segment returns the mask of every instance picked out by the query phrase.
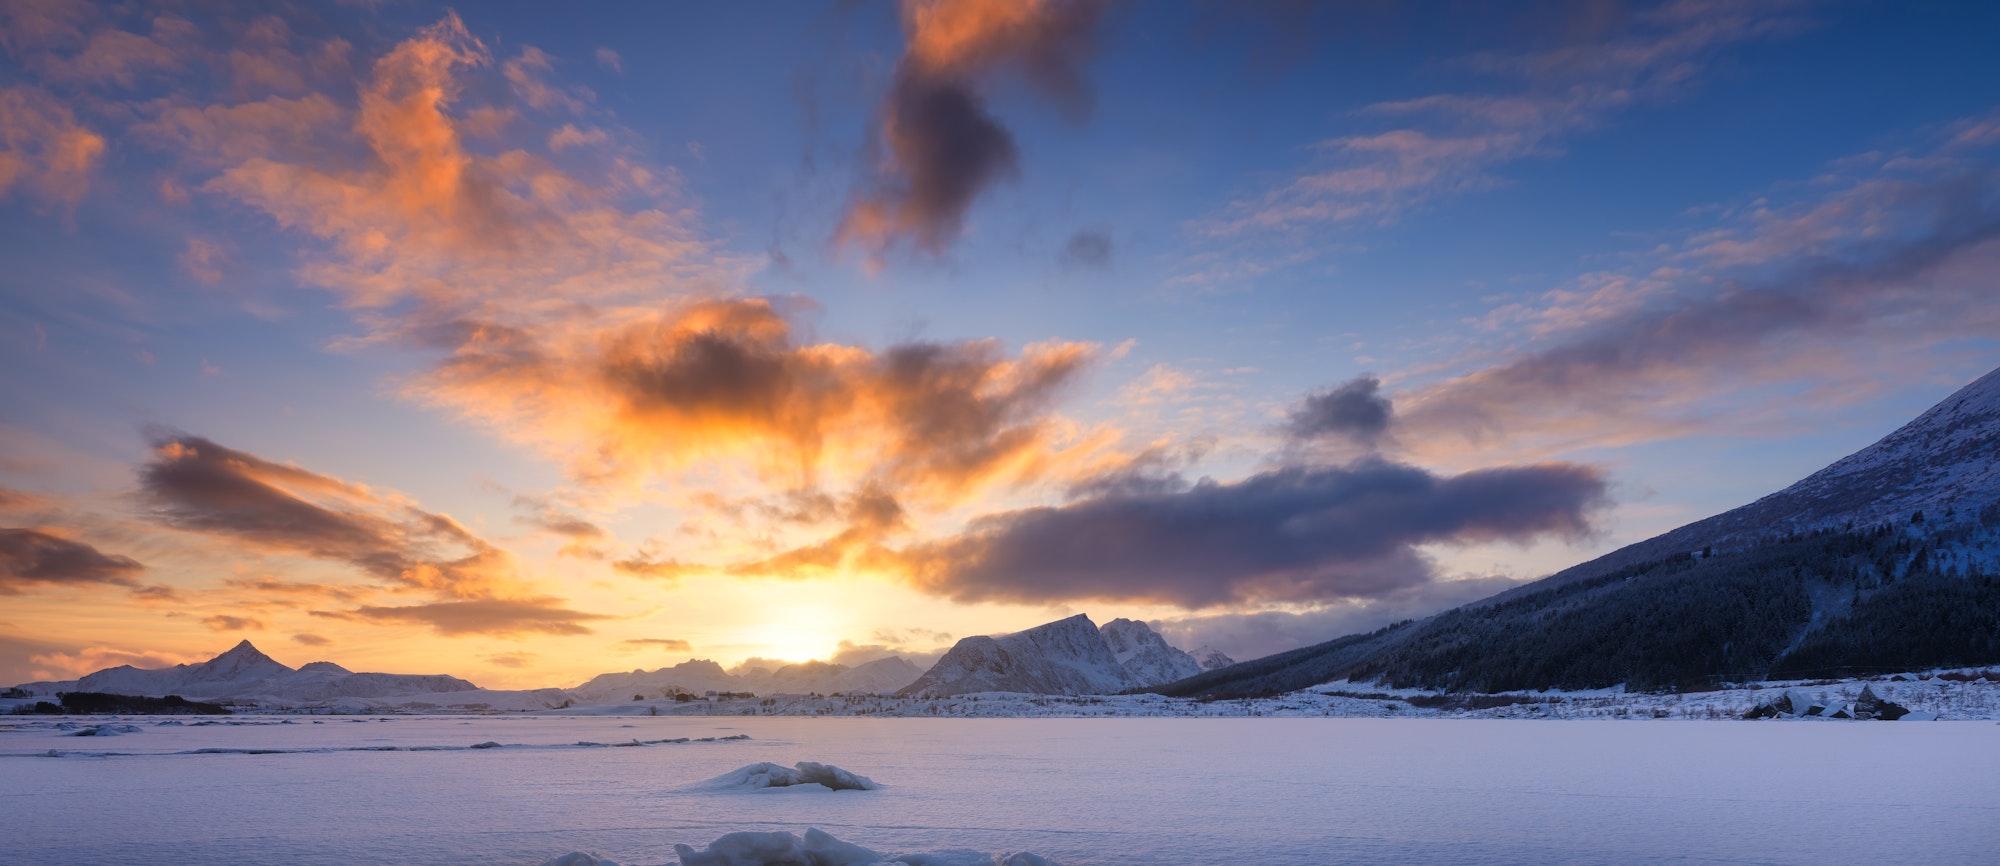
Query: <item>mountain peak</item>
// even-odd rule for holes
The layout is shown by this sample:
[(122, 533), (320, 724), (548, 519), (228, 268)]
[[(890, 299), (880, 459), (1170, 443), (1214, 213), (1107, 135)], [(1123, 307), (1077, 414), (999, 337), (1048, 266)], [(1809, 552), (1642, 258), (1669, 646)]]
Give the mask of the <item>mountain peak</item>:
[(1100, 694), (1116, 692), (1139, 685), (1113, 654), (1094, 623), (1086, 615), (1080, 614), (1006, 635), (968, 637), (958, 642), (935, 666), (897, 694), (921, 697), (936, 697), (979, 692), (1004, 691), (1049, 694)]

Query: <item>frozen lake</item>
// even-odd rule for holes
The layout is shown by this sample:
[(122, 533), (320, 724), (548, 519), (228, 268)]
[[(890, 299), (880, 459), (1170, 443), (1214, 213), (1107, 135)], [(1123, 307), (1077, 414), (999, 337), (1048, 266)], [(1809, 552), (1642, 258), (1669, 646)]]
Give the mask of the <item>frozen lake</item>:
[[(996, 719), (448, 717), (358, 721), (236, 717), (240, 725), (157, 727), (153, 719), (126, 720), (140, 731), (101, 739), (0, 719), (0, 863), (287, 864), (537, 864), (573, 850), (592, 851), (625, 864), (674, 864), (673, 842), (702, 846), (731, 831), (819, 829), (883, 852), (1032, 851), (1068, 866), (1090, 864), (1347, 863), (1474, 864), (1532, 863), (1985, 864), (2000, 862), (2000, 726), (1990, 722), (1887, 723), (1302, 719)], [(883, 790), (695, 791), (694, 784), (758, 761), (830, 763), (873, 778)], [(289, 750), (471, 745), (492, 740), (504, 747), (479, 750), (171, 754), (205, 748)], [(741, 735), (752, 739), (615, 748), (572, 745)]]

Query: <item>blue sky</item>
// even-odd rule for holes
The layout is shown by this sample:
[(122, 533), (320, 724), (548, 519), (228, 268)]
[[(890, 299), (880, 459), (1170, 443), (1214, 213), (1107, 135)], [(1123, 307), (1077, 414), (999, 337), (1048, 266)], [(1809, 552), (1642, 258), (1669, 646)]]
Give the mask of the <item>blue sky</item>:
[(638, 639), (673, 638), (715, 659), (924, 655), (954, 636), (1012, 630), (1076, 611), (1153, 619), (1177, 641), (1254, 655), (1466, 601), (1761, 496), (1873, 440), (1994, 365), (2000, 78), (1987, 43), (2000, 12), (1972, 3), (1446, 3), (1300, 9), (1229, 4), (939, 3), (890, 4), (282, 7), (7, 3), (0, 67), (0, 469), (1, 587), (0, 676), (68, 676), (105, 660), (176, 661), (249, 637), (268, 647), (395, 667), (420, 653), (482, 682), (539, 684), (667, 658), (626, 658)]

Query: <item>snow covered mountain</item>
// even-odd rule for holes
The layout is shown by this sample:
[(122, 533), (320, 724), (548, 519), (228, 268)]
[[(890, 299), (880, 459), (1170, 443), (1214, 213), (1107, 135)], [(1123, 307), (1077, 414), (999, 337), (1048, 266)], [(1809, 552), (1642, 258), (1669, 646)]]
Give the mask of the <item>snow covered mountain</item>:
[(1215, 670), (1235, 664), (1235, 660), (1218, 649), (1208, 645), (1204, 645), (1188, 653), (1198, 662), (1202, 671)]
[(1927, 531), (1936, 533), (1979, 521), (1982, 509), (2000, 501), (2000, 369), (1994, 370), (1956, 392), (1886, 437), (1782, 490), (1744, 506), (1687, 525), (1555, 574), (1544, 582), (1561, 585), (1678, 553), (1739, 550), (1776, 536), (1820, 530), (1910, 523), (1921, 511)]
[(616, 672), (601, 674), (570, 690), (583, 700), (591, 702), (615, 702), (632, 700), (636, 696), (654, 699), (678, 693), (733, 692), (746, 691), (740, 679), (728, 673), (716, 662), (704, 659), (691, 659), (677, 665), (649, 671), (637, 669), (629, 672)]
[(918, 680), (897, 693), (907, 697), (935, 697), (982, 692), (1022, 692), (1044, 694), (1109, 694), (1141, 685), (1118, 661), (1093, 622), (1086, 615), (1080, 614), (1015, 633), (996, 637), (978, 636), (963, 638)]
[[(923, 670), (900, 656), (893, 656), (862, 664), (836, 674), (833, 691), (847, 694), (872, 694), (889, 695), (912, 683), (923, 674)], [(820, 694), (830, 694), (834, 692), (819, 690)]]
[(751, 669), (739, 675), (729, 673), (711, 660), (690, 660), (668, 668), (602, 674), (570, 690), (582, 700), (598, 703), (631, 701), (636, 697), (652, 700), (680, 693), (699, 695), (709, 692), (767, 694), (890, 694), (916, 680), (922, 671), (900, 657), (889, 657), (853, 667), (836, 663), (814, 661), (785, 665), (772, 669)]
[(477, 690), (474, 684), (452, 676), (356, 673), (330, 662), (313, 662), (295, 670), (268, 657), (247, 640), (208, 661), (158, 669), (142, 669), (127, 665), (101, 670), (68, 682), (26, 684), (23, 689), (44, 694), (72, 691), (148, 696), (178, 695), (190, 699), (264, 699), (285, 702), (310, 702), (346, 698), (384, 698)]
[(1430, 617), (1218, 669), (1155, 690), (1173, 696), (1269, 695), (1348, 677), (1402, 686), (1486, 692), (1546, 688), (1589, 689), (1618, 685), (1647, 690), (1772, 679), (1841, 676), (1852, 672), (1974, 666), (2000, 662), (2000, 369), (1973, 382), (1879, 441), (1753, 503), (1676, 529), (1506, 592)]
[(1174, 681), (1200, 673), (1204, 668), (1194, 656), (1168, 644), (1164, 638), (1144, 623), (1119, 617), (1103, 625), (1098, 631), (1120, 665), (1139, 685), (1150, 685)]

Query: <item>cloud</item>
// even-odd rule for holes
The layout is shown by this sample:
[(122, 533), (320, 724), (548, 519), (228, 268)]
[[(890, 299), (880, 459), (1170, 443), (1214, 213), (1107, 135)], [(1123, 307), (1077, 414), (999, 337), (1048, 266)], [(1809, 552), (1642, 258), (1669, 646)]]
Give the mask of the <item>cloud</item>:
[(371, 621), (381, 623), (421, 623), (446, 636), (474, 635), (519, 636), (531, 634), (580, 635), (593, 633), (583, 623), (612, 618), (605, 615), (579, 612), (564, 608), (562, 598), (545, 597), (489, 598), (400, 606), (365, 606), (343, 611), (311, 611), (312, 615), (338, 619)]
[[(447, 515), (424, 511), (400, 497), (238, 451), (192, 435), (162, 433), (155, 436), (153, 457), (141, 470), (141, 488), (155, 518), (170, 527), (232, 539), (255, 550), (345, 563), (387, 584), (392, 590), (429, 592), (440, 601), (412, 606), (363, 606), (342, 612), (311, 611), (315, 615), (383, 622), (425, 623), (443, 634), (589, 633), (580, 623), (605, 617), (563, 609), (560, 599), (536, 594), (518, 575), (513, 556), (478, 537)], [(353, 598), (346, 587), (257, 579), (237, 584), (258, 591)]]
[(19, 85), (0, 89), (0, 200), (17, 189), (43, 202), (74, 208), (88, 192), (94, 175), (108, 147), (105, 138), (80, 124), (72, 110), (40, 87)]
[(249, 630), (263, 630), (268, 627), (268, 623), (252, 617), (243, 617), (217, 614), (202, 618), (201, 623), (213, 630), (223, 632), (229, 632)]
[(965, 535), (904, 550), (915, 587), (953, 600), (1034, 603), (1089, 599), (1171, 604), (1193, 609), (1228, 604), (1316, 602), (1387, 595), (1430, 580), (1433, 574), (1416, 546), (1438, 542), (1528, 541), (1545, 535), (1576, 536), (1589, 531), (1589, 514), (1607, 503), (1606, 483), (1598, 469), (1557, 463), (1475, 470), (1446, 478), (1406, 465), (1369, 460), (1338, 468), (1283, 467), (1229, 483), (1206, 481), (1171, 492), (1116, 492), (1055, 507), (1032, 508), (978, 518)]
[(281, 580), (267, 575), (254, 578), (225, 580), (225, 585), (261, 594), (326, 598), (344, 602), (352, 602), (372, 592), (371, 587)]
[(21, 528), (0, 528), (0, 595), (18, 595), (30, 586), (69, 586), (85, 584), (106, 584), (137, 588), (136, 575), (144, 570), (144, 565), (126, 556), (104, 553), (89, 544), (64, 538), (41, 530)]
[(527, 652), (511, 652), (487, 655), (482, 657), (485, 661), (495, 666), (513, 669), (517, 669), (526, 667), (539, 657), (535, 654)]
[(656, 650), (668, 652), (688, 652), (692, 650), (692, 644), (686, 640), (678, 639), (650, 638), (620, 640), (619, 646), (628, 650)]
[(297, 633), (290, 636), (293, 641), (305, 646), (320, 647), (330, 645), (333, 641), (320, 635), (312, 633)]
[(51, 652), (33, 655), (29, 660), (34, 669), (30, 676), (44, 680), (70, 679), (112, 667), (127, 665), (143, 669), (167, 668), (197, 660), (191, 657), (153, 651), (138, 651), (106, 646), (92, 646), (71, 652)]
[(616, 51), (607, 47), (598, 47), (594, 53), (594, 57), (601, 67), (612, 72), (622, 72), (622, 56)]
[(879, 140), (886, 149), (886, 164), (869, 189), (855, 198), (838, 231), (839, 240), (872, 248), (878, 255), (897, 240), (909, 240), (930, 253), (940, 253), (961, 233), (967, 209), (988, 185), (1017, 171), (1018, 152), (1012, 136), (986, 109), (980, 87), (1002, 69), (1014, 71), (1075, 116), (1087, 113), (1091, 97), (1081, 69), (1090, 56), (1105, 4), (1084, 0), (904, 0), (901, 16), (908, 41), (881, 112)]
[(1902, 347), (1913, 359), (1953, 340), (1978, 340), (2000, 331), (2000, 285), (1990, 277), (2000, 265), (2000, 173), (1989, 164), (1935, 153), (1922, 160), (1895, 156), (1859, 177), (1824, 176), (1811, 188), (1823, 195), (1791, 205), (1763, 201), (1738, 225), (1700, 233), (1674, 252), (1670, 266), (1641, 281), (1598, 280), (1620, 294), (1608, 302), (1604, 291), (1551, 292), (1545, 308), (1507, 311), (1510, 318), (1532, 317), (1542, 329), (1534, 348), (1506, 353), (1471, 371), (1398, 394), (1398, 430), (1412, 446), (1442, 450), (1515, 444), (1537, 453), (1598, 443), (1639, 441), (1673, 434), (1709, 415), (1740, 409), (1727, 401), (1761, 387), (1837, 381), (1875, 382), (1910, 372), (1884, 347), (1881, 356), (1857, 351), (1856, 346)]
[(1339, 437), (1368, 446), (1388, 430), (1393, 409), (1391, 402), (1380, 395), (1380, 380), (1372, 375), (1363, 375), (1338, 386), (1308, 395), (1299, 407), (1290, 412), (1284, 431), (1293, 441), (1306, 442), (1327, 437)]
[(435, 372), (411, 384), (412, 393), (565, 457), (575, 478), (589, 484), (633, 483), (719, 460), (746, 461), (764, 479), (788, 488), (817, 486), (829, 470), (843, 486), (871, 478), (918, 497), (951, 498), (985, 485), (1034, 478), (1061, 462), (1061, 441), (1047, 414), (1053, 401), (1097, 355), (1094, 346), (1072, 343), (1036, 343), (1009, 359), (994, 341), (898, 344), (878, 353), (858, 347), (801, 342), (776, 303), (767, 299), (713, 299), (687, 303), (618, 328), (595, 331), (581, 344), (550, 344), (525, 331), (463, 322), (438, 339), (459, 347)]
[(531, 514), (515, 517), (517, 522), (533, 526), (565, 540), (559, 555), (590, 559), (602, 559), (607, 556), (603, 546), (610, 536), (608, 532), (598, 525), (555, 506), (543, 497), (516, 495), (513, 501), (514, 506), (530, 509)]
[(158, 520), (176, 528), (232, 538), (259, 549), (347, 563), (376, 578), (410, 588), (428, 589), (459, 597), (491, 595), (510, 580), (511, 558), (445, 515), (426, 512), (397, 498), (291, 465), (276, 463), (193, 436), (160, 432), (153, 441), (153, 457), (141, 470), (141, 487)]
[(1080, 231), (1070, 237), (1058, 255), (1058, 262), (1062, 267), (1073, 270), (1110, 268), (1112, 258), (1112, 241), (1108, 234), (1098, 231)]
[(1372, 105), (1360, 112), (1360, 118), (1399, 121), (1409, 125), (1327, 139), (1311, 148), (1315, 161), (1281, 183), (1231, 202), (1217, 214), (1190, 223), (1194, 234), (1231, 251), (1219, 266), (1214, 248), (1192, 256), (1178, 282), (1201, 285), (1240, 282), (1317, 258), (1330, 228), (1385, 224), (1439, 200), (1506, 184), (1494, 169), (1523, 159), (1558, 156), (1566, 139), (1601, 126), (1608, 118), (1639, 105), (1667, 100), (1701, 83), (1704, 66), (1723, 48), (1781, 35), (1801, 27), (1793, 3), (1738, 4), (1677, 0), (1629, 17), (1630, 26), (1551, 50), (1483, 53), (1462, 59), (1455, 65), (1498, 78), (1504, 86), (1492, 92), (1440, 94)]

